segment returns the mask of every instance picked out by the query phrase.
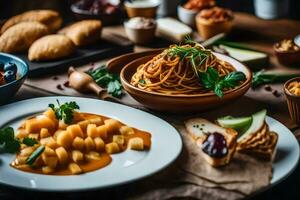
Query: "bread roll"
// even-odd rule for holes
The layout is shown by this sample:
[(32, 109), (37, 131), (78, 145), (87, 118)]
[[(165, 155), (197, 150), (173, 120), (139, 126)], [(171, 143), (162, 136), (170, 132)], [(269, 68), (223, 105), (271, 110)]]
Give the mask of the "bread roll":
[(77, 22), (64, 28), (57, 32), (60, 34), (63, 34), (70, 38), (76, 46), (80, 46), (90, 44), (100, 39), (101, 32), (102, 26), (101, 21), (97, 20), (82, 20), (84, 21)]
[(4, 24), (1, 29), (1, 34), (2, 34), (8, 29), (16, 24), (17, 24), (21, 22), (30, 22), (34, 21), (35, 22), (39, 22), (47, 26), (51, 32), (54, 32), (60, 28), (62, 23), (62, 19), (58, 12), (51, 10), (31, 10), (15, 16), (7, 20)]
[(72, 41), (67, 37), (63, 35), (60, 35), (55, 34), (51, 35), (48, 35), (43, 37), (39, 39), (33, 43), (29, 50), (28, 57), (29, 61), (41, 61), (54, 60), (69, 56), (70, 55), (75, 51), (75, 47)]
[(13, 53), (25, 51), (31, 46), (34, 41), (43, 36), (47, 34), (48, 34), (48, 28), (44, 25), (38, 22), (22, 22), (11, 27), (3, 34), (0, 37), (0, 52)]

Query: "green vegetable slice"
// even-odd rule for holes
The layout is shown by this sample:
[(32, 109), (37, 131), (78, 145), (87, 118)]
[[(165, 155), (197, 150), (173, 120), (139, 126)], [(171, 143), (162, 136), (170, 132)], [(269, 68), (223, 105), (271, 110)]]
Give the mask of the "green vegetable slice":
[(34, 165), (33, 164), (36, 160), (43, 152), (45, 150), (45, 146), (41, 146), (37, 148), (26, 160), (26, 164), (30, 165)]

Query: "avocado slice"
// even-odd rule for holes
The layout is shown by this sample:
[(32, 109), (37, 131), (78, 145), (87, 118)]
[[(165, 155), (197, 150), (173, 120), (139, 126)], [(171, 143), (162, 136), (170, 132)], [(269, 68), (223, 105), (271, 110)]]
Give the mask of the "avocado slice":
[(252, 121), (251, 125), (246, 132), (239, 136), (238, 141), (239, 142), (249, 135), (253, 134), (259, 131), (263, 126), (264, 125), (267, 111), (264, 109), (252, 115)]
[(221, 126), (225, 128), (231, 128), (235, 130), (241, 135), (247, 131), (252, 123), (252, 116), (246, 117), (240, 117), (236, 118), (229, 116), (228, 116), (221, 118), (217, 119), (217, 123)]
[(258, 67), (264, 65), (266, 65), (268, 62), (268, 56), (266, 53), (250, 50), (244, 49), (240, 49), (231, 47), (224, 45), (220, 45), (220, 49), (221, 48), (227, 51), (230, 56), (252, 67)]

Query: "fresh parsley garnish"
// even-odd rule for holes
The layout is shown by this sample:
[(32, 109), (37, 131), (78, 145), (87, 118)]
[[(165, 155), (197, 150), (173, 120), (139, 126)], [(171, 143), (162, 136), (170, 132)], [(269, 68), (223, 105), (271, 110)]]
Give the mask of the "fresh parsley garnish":
[(15, 139), (14, 129), (11, 127), (6, 127), (1, 129), (0, 130), (0, 152), (13, 153), (15, 153), (19, 151), (22, 143), (28, 146), (33, 146), (38, 143), (35, 139), (27, 137), (25, 137), (22, 141), (22, 142), (16, 138)]
[(27, 137), (25, 137), (22, 141), (22, 143), (28, 146), (35, 146), (33, 145), (38, 144), (37, 140), (33, 138)]
[(208, 71), (199, 73), (200, 80), (205, 88), (214, 91), (214, 92), (218, 97), (222, 98), (223, 96), (223, 90), (226, 89), (234, 88), (235, 86), (239, 85), (241, 81), (245, 81), (246, 77), (244, 73), (239, 71), (232, 72), (225, 76), (220, 76), (218, 72), (214, 68), (210, 67), (209, 66), (207, 70)]
[(45, 148), (45, 146), (39, 146), (26, 160), (26, 164), (31, 165), (33, 165), (37, 158), (44, 152)]
[(73, 114), (74, 110), (79, 109), (79, 107), (76, 102), (72, 101), (71, 102), (67, 102), (61, 105), (59, 101), (57, 100), (58, 107), (54, 107), (56, 106), (53, 104), (49, 104), (49, 106), (55, 113), (55, 115), (57, 119), (62, 120), (67, 124), (71, 124), (73, 120)]
[(107, 88), (107, 92), (113, 96), (118, 98), (122, 96), (122, 86), (118, 75), (108, 72), (107, 67), (106, 69), (105, 65), (103, 65), (98, 68), (94, 70), (91, 70), (87, 72), (95, 81), (97, 84), (104, 88)]
[(167, 50), (167, 54), (171, 56), (172, 57), (176, 57), (176, 56), (180, 57), (180, 61), (181, 60), (187, 59), (191, 64), (195, 73), (195, 74), (199, 76), (199, 72), (204, 71), (204, 69), (201, 69), (201, 66), (206, 62), (207, 58), (211, 55), (211, 51), (209, 50), (205, 50), (200, 48), (198, 44), (196, 42), (188, 41), (189, 44), (193, 43), (195, 45), (191, 47), (189, 46), (183, 46), (175, 45), (170, 48)]

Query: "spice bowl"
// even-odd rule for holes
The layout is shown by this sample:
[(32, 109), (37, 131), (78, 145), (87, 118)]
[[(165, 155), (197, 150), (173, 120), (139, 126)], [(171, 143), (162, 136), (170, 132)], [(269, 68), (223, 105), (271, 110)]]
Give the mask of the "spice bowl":
[(160, 4), (158, 0), (147, 0), (143, 1), (133, 0), (130, 2), (126, 1), (124, 4), (125, 9), (129, 18), (138, 17), (155, 18), (156, 16), (157, 10)]
[(300, 77), (296, 77), (296, 78), (291, 79), (286, 82), (283, 89), (285, 94), (287, 103), (290, 116), (293, 121), (298, 125), (300, 125), (300, 84), (299, 85), (299, 94), (296, 94), (292, 92), (295, 90), (291, 91), (291, 83), (295, 82), (299, 82), (300, 83)]
[(125, 31), (129, 39), (136, 44), (143, 45), (148, 44), (154, 39), (155, 35), (156, 27), (157, 27), (156, 23), (154, 19), (139, 17), (134, 17), (136, 18), (132, 18), (126, 22), (124, 22)]
[[(273, 50), (274, 48), (274, 53), (277, 58), (278, 62), (284, 65), (291, 66), (291, 65), (300, 64), (300, 47), (295, 44), (294, 43), (292, 40), (283, 40), (279, 42), (275, 44), (274, 43)], [(289, 42), (288, 44), (286, 43)]]
[(178, 17), (180, 20), (181, 21), (186, 24), (192, 27), (195, 27), (195, 16), (196, 16), (198, 12), (197, 10), (193, 10), (187, 9), (183, 7), (180, 4), (177, 9)]

